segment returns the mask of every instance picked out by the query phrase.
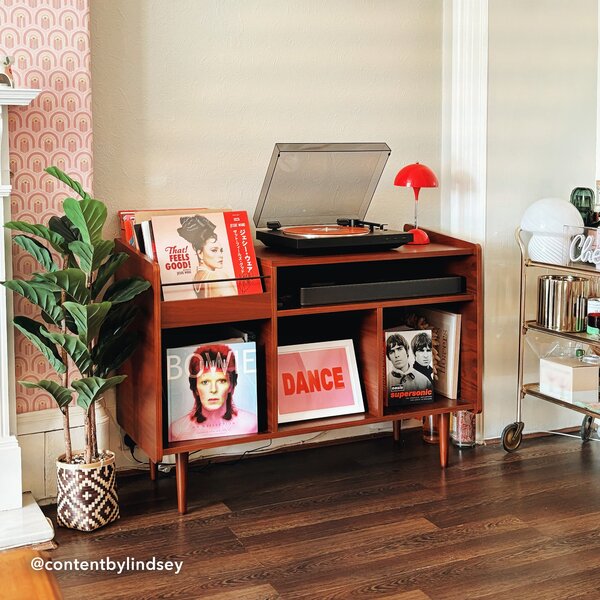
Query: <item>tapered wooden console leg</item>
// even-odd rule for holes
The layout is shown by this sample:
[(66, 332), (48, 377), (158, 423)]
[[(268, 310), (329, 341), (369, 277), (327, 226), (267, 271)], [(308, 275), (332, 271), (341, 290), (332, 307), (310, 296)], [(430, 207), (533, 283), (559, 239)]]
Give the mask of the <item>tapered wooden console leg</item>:
[(187, 511), (187, 474), (189, 453), (184, 452), (176, 454), (176, 478), (177, 490), (178, 512), (184, 515)]
[(149, 466), (149, 472), (151, 481), (156, 481), (157, 475), (157, 463), (156, 463), (151, 460), (150, 459)]
[(394, 421), (393, 422), (393, 438), (394, 442), (399, 443), (401, 440), (401, 420), (396, 420)]
[(448, 462), (449, 434), (449, 413), (443, 413), (439, 415), (439, 441), (440, 461), (440, 465), (443, 469), (447, 466)]

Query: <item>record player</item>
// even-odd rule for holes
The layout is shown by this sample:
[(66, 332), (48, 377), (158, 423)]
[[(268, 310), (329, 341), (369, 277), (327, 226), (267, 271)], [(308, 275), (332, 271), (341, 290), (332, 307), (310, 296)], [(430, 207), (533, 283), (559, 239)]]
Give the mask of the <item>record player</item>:
[(275, 145), (254, 215), (257, 239), (271, 247), (300, 252), (380, 250), (394, 248), (412, 241), (412, 234), (388, 230), (385, 225), (364, 220), (379, 180), (391, 151), (386, 143), (339, 143), (317, 144), (280, 143)]

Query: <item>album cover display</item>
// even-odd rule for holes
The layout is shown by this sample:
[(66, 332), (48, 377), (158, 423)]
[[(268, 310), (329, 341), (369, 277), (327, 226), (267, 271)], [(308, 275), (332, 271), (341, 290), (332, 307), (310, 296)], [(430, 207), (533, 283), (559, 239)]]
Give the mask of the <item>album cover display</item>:
[(318, 418), (355, 414), (364, 412), (364, 405), (357, 363), (352, 340), (327, 341), (278, 347), (278, 423), (296, 422)]
[(218, 297), (262, 293), (262, 287), (248, 217), (246, 211), (220, 211), (209, 213), (192, 213), (184, 215), (169, 215), (152, 217), (152, 226), (158, 264), (160, 268), (163, 300), (175, 300)]
[(166, 350), (166, 381), (169, 442), (258, 433), (256, 342), (234, 342), (227, 340), (170, 349)]
[(433, 402), (432, 330), (410, 330), (406, 328), (400, 327), (385, 331), (385, 352), (386, 372), (385, 377), (387, 406), (391, 408)]
[(224, 211), (232, 210), (227, 208), (188, 207), (186, 208), (168, 208), (146, 209), (122, 209), (117, 212), (121, 234), (121, 238), (134, 248), (144, 252), (144, 248), (140, 246), (139, 240), (135, 234), (135, 226), (145, 221), (149, 221), (156, 216), (196, 214), (200, 213)]

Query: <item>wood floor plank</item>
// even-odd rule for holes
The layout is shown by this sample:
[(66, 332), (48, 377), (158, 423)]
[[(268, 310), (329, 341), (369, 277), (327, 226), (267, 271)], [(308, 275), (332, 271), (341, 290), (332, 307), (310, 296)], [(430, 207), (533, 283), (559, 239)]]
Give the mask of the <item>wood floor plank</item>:
[(354, 551), (374, 543), (383, 546), (394, 542), (398, 543), (402, 540), (408, 540), (414, 537), (434, 531), (438, 528), (424, 518), (417, 519), (398, 520), (394, 523), (361, 529), (348, 532), (327, 535), (327, 528), (321, 527), (323, 535), (304, 541), (297, 542), (293, 530), (289, 532), (287, 543), (273, 544), (267, 538), (259, 545), (249, 549), (248, 539), (244, 538), (243, 543), (250, 553), (265, 566), (281, 566), (292, 563), (300, 556), (305, 558), (316, 557), (321, 557), (335, 549), (336, 554)]
[(241, 538), (259, 533), (285, 530), (304, 525), (328, 522), (351, 515), (355, 516), (364, 515), (379, 510), (394, 510), (401, 511), (405, 508), (431, 501), (432, 493), (421, 489), (408, 489), (405, 485), (397, 486), (392, 484), (375, 488), (369, 488), (359, 491), (344, 491), (338, 494), (311, 498), (301, 501), (269, 506), (259, 514), (255, 511), (245, 512), (230, 520), (229, 525), (236, 535)]
[[(564, 576), (559, 576), (532, 584), (528, 583), (522, 586), (511, 588), (510, 595), (513, 598), (527, 598), (534, 594), (536, 598), (540, 598), (544, 600), (559, 600), (579, 598), (586, 598), (590, 599), (600, 597), (600, 570), (597, 568), (583, 569), (572, 574)], [(490, 600), (497, 597), (495, 592), (486, 596)]]
[[(226, 592), (220, 592), (203, 596), (203, 600), (275, 600), (281, 598), (277, 591), (269, 585), (258, 585)], [(420, 600), (419, 596), (413, 598), (407, 598), (404, 600)]]
[[(545, 598), (537, 594), (538, 586), (543, 583), (549, 584), (558, 578), (569, 576), (583, 576), (597, 567), (600, 554), (598, 546), (577, 552), (573, 552), (572, 548), (560, 547), (555, 544), (537, 552), (533, 548), (530, 556), (523, 556), (523, 552), (513, 553), (482, 565), (479, 561), (472, 561), (461, 565), (460, 577), (465, 577), (469, 584), (462, 591), (456, 586), (441, 586), (432, 579), (428, 584), (421, 581), (422, 587), (431, 595), (442, 600), (461, 600), (467, 597), (473, 599), (513, 596), (513, 590), (517, 588), (529, 590), (524, 597)], [(474, 562), (478, 563), (476, 569)], [(573, 588), (578, 592), (579, 588)]]
[(414, 591), (404, 592), (399, 594), (387, 595), (377, 595), (378, 600), (431, 600), (431, 597), (426, 594), (420, 590), (412, 590)]
[(566, 530), (571, 534), (582, 533), (586, 533), (592, 530), (600, 530), (600, 511), (593, 512), (585, 511), (583, 508), (575, 514), (562, 518), (550, 518), (543, 516), (540, 518), (533, 518), (528, 522), (543, 534), (556, 537), (561, 537)]

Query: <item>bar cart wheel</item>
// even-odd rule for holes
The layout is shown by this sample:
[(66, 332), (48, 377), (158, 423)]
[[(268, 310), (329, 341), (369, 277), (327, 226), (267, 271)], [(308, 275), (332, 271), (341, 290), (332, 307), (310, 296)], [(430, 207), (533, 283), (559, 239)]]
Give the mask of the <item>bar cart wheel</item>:
[(502, 443), (503, 447), (506, 452), (512, 452), (518, 449), (522, 441), (522, 433), (524, 426), (524, 422), (514, 422), (514, 423), (507, 425), (502, 432)]
[(591, 437), (593, 433), (594, 429), (594, 417), (589, 415), (585, 415), (583, 419), (580, 429), (580, 434), (581, 438), (584, 442), (588, 441)]

